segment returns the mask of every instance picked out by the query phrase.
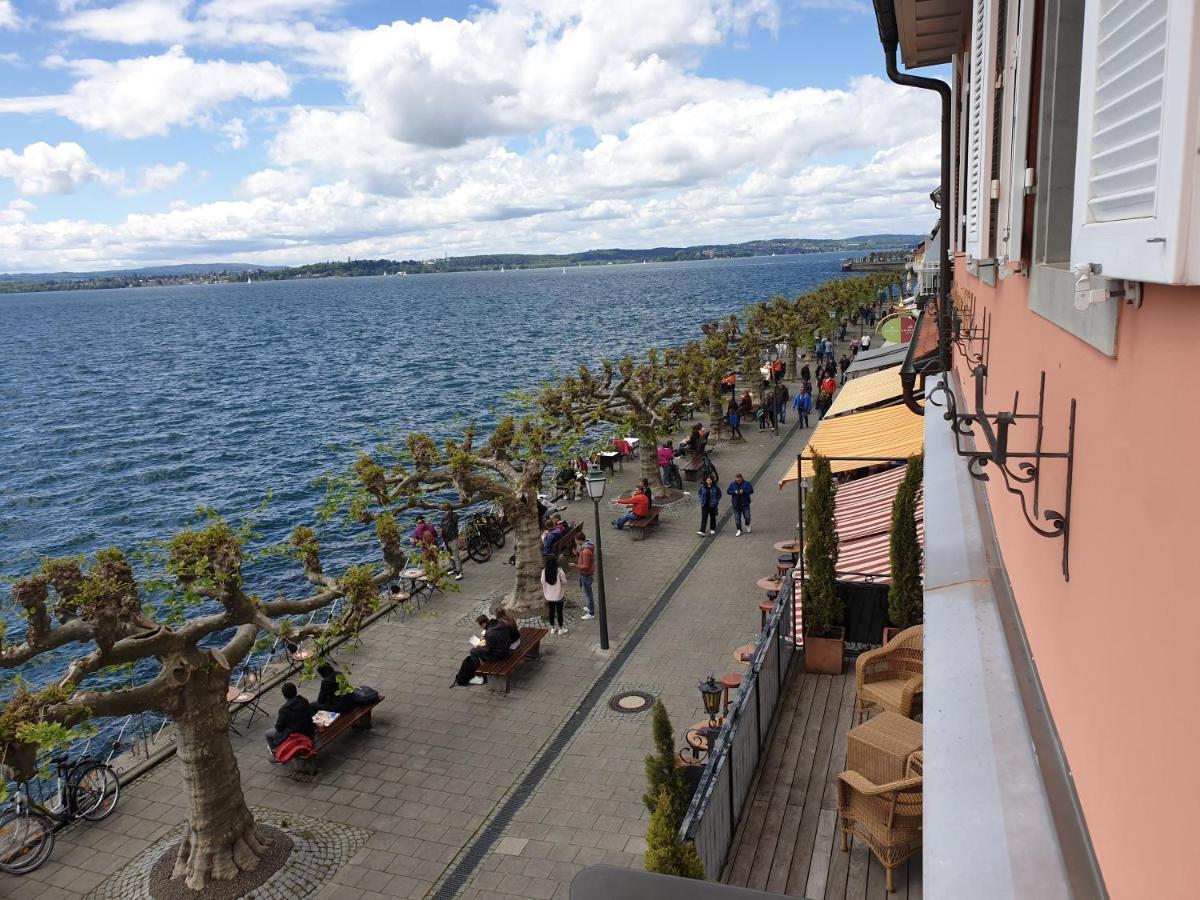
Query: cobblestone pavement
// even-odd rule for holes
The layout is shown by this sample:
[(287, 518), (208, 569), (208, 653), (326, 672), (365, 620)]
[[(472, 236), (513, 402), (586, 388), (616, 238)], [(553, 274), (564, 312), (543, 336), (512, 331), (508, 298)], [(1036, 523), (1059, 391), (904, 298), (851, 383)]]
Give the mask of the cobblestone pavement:
[[(681, 745), (684, 726), (703, 717), (697, 683), (705, 676), (742, 668), (732, 658), (733, 648), (755, 638), (759, 623), (757, 578), (775, 571), (772, 543), (795, 534), (795, 493), (775, 488), (808, 433), (793, 431), (791, 419), (778, 438), (749, 422), (744, 443), (720, 443), (714, 458), (724, 487), (738, 470), (749, 477), (781, 442), (785, 445), (756, 485), (753, 534), (735, 537), (729, 520), (715, 537), (696, 536), (698, 509), (682, 503), (641, 543), (606, 526), (602, 534), (612, 648), (606, 655), (598, 649), (596, 621), (571, 620), (569, 634), (544, 639), (542, 659), (521, 664), (504, 696), (479, 687), (450, 689), (453, 674), (467, 649), (465, 616), (511, 587), (511, 570), (500, 553), (484, 566), (469, 565), (460, 592), (438, 597), (421, 613), (395, 615), (365, 631), (360, 649), (339, 651), (337, 660), (353, 668), (353, 681), (377, 688), (387, 699), (374, 713), (374, 729), (345, 735), (322, 759), (320, 774), (310, 782), (295, 781), (269, 760), (261, 734), (272, 722), (239, 715), (234, 745), (250, 805), (366, 829), (371, 836), (314, 896), (341, 899), (432, 896), (453, 870), (468, 875), (462, 897), (565, 897), (574, 872), (594, 861), (640, 867), (647, 814), (639, 800), (644, 789), (643, 759), (650, 747), (649, 713), (619, 714), (607, 708), (608, 697), (623, 690), (644, 690), (665, 700)], [(0, 898), (36, 900), (84, 897), (182, 823), (186, 804), (175, 762), (171, 760), (126, 788), (118, 812), (102, 823), (72, 827), (60, 835), (51, 861), (22, 879), (0, 875)], [(678, 575), (671, 597), (598, 702), (475, 869), (453, 868), (546, 746), (577, 711), (598, 677)], [(591, 535), (592, 505), (583, 499), (568, 507), (567, 518), (582, 520)], [(610, 479), (609, 492), (625, 491), (637, 480), (636, 464)], [(701, 543), (707, 548), (688, 571), (683, 570)]]

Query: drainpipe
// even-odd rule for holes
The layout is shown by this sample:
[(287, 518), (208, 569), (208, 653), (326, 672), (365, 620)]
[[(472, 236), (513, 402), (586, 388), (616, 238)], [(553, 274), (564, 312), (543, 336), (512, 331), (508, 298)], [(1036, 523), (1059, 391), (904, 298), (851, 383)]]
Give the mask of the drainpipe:
[[(951, 86), (939, 79), (910, 75), (899, 71), (897, 67), (897, 52), (899, 39), (893, 0), (873, 0), (881, 42), (885, 51), (887, 75), (894, 83), (937, 92), (941, 99), (941, 189), (940, 230), (942, 247), (939, 260), (938, 313), (938, 351), (941, 370), (947, 373), (951, 366), (951, 349), (949, 340), (951, 317), (948, 300), (951, 271), (949, 254), (950, 232), (951, 112)], [(902, 374), (903, 398), (906, 406), (916, 414), (924, 415), (924, 408), (912, 397), (917, 373), (910, 371)]]

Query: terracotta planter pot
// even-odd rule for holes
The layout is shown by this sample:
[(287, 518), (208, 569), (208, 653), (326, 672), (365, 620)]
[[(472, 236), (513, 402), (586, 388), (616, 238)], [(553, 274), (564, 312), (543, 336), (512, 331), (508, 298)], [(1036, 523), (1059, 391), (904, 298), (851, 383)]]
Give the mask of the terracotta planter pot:
[(838, 627), (832, 631), (832, 636), (820, 637), (809, 634), (805, 636), (804, 650), (805, 654), (805, 670), (810, 673), (818, 674), (839, 675), (844, 671), (844, 628)]
[(893, 638), (903, 630), (902, 628), (890, 627), (884, 627), (882, 634), (882, 642), (885, 646)]

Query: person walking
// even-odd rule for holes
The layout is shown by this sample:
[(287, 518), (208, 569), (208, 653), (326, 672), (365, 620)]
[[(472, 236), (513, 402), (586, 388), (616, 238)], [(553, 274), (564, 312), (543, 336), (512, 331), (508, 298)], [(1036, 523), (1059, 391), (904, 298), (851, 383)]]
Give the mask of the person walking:
[(742, 440), (743, 436), (740, 430), (740, 417), (739, 406), (735, 399), (731, 397), (728, 403), (726, 413), (726, 419), (730, 428), (730, 434), (731, 440)]
[(563, 612), (565, 601), (565, 579), (558, 566), (557, 558), (552, 555), (546, 557), (541, 575), (541, 584), (544, 598), (546, 603), (550, 634), (566, 634), (567, 630), (563, 622)]
[(840, 377), (840, 382), (843, 386), (846, 381), (846, 373), (850, 365), (850, 360), (846, 353), (843, 353), (839, 361)]
[(800, 376), (801, 382), (807, 382), (811, 380), (811, 369), (806, 361), (800, 370)]
[(812, 402), (811, 385), (806, 381), (801, 391), (796, 397), (793, 404), (798, 416), (798, 422), (801, 428), (809, 428), (809, 414), (812, 409)]
[(750, 482), (745, 480), (741, 473), (737, 473), (726, 491), (731, 501), (736, 529), (735, 536), (741, 536), (743, 528), (747, 534), (751, 533), (751, 496), (754, 490), (753, 486)]
[(837, 389), (837, 382), (832, 373), (827, 371), (826, 375), (821, 384), (821, 387), (824, 392), (832, 397)]
[(575, 538), (575, 551), (576, 559), (574, 564), (579, 574), (580, 585), (585, 601), (585, 611), (580, 619), (589, 620), (595, 617), (593, 590), (593, 584), (595, 560), (595, 545), (580, 532)]
[(709, 535), (715, 535), (719, 503), (722, 493), (711, 475), (706, 477), (698, 492), (702, 513), (700, 529), (697, 533), (701, 536), (705, 535), (707, 525)]
[(788, 388), (782, 383), (778, 383), (775, 389), (775, 406), (780, 424), (785, 424), (786, 420), (786, 410), (788, 405), (789, 395)]
[(452, 562), (452, 569), (455, 580), (461, 580), (463, 576), (459, 535), (459, 521), (455, 509), (448, 509), (444, 514), (440, 523), (442, 540)]

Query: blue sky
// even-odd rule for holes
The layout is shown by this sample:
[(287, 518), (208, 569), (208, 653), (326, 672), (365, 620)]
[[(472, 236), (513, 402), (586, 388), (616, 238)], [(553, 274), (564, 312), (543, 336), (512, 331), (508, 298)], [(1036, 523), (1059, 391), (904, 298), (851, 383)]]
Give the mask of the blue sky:
[(771, 236), (832, 236), (871, 231), (924, 230), (933, 214), (925, 196), (936, 181), (936, 108), (927, 95), (886, 83), (874, 19), (865, 0), (503, 0), (481, 4), (323, 0), (0, 0), (0, 271), (35, 271), (222, 259), (292, 264), (331, 257), (537, 250), (729, 241)]

